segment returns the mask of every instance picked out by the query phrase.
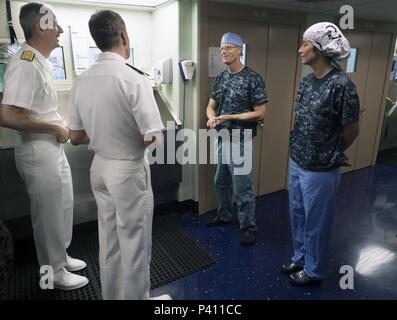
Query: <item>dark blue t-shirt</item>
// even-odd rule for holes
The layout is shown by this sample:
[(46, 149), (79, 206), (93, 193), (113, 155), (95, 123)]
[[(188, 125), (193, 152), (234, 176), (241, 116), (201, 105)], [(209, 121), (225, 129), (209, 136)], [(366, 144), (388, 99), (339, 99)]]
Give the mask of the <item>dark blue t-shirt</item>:
[(344, 162), (343, 126), (350, 123), (359, 121), (359, 98), (354, 84), (343, 71), (335, 68), (321, 79), (317, 79), (313, 73), (308, 75), (302, 79), (298, 90), (294, 112), (294, 126), (293, 130), (290, 134), (290, 157), (301, 167), (308, 170), (317, 171), (325, 171), (334, 169), (341, 166)]
[[(234, 74), (230, 73), (226, 70), (219, 74), (216, 78), (212, 89), (210, 93), (210, 97), (217, 102), (217, 116), (224, 115), (237, 114), (254, 111), (253, 107), (267, 102), (268, 100), (266, 93), (265, 84), (261, 76), (248, 67), (246, 67), (241, 71)], [(256, 128), (257, 122), (227, 121), (217, 129), (225, 128), (230, 129), (253, 129), (253, 136), (256, 136)]]

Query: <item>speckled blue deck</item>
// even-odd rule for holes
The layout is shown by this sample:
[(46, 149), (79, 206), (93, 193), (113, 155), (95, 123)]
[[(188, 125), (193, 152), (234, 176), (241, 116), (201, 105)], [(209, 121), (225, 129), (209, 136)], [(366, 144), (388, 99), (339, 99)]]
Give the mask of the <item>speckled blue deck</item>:
[[(204, 223), (209, 218), (209, 214), (198, 216), (191, 214), (178, 216), (178, 222), (188, 234), (199, 242), (218, 262), (214, 267), (194, 274), (154, 290), (151, 295), (169, 293), (176, 299), (363, 299), (397, 299), (397, 167), (378, 165), (374, 167), (343, 175), (337, 201), (330, 252), (331, 259), (328, 278), (318, 287), (296, 287), (289, 284), (287, 276), (279, 272), (279, 265), (289, 261), (292, 251), (288, 209), (288, 196), (286, 191), (277, 192), (257, 199), (258, 241), (253, 247), (245, 247), (239, 244), (238, 224), (236, 215), (232, 224), (225, 227), (209, 228)], [(354, 289), (341, 290), (339, 282), (342, 276), (339, 272), (341, 265), (351, 265), (354, 270)]]

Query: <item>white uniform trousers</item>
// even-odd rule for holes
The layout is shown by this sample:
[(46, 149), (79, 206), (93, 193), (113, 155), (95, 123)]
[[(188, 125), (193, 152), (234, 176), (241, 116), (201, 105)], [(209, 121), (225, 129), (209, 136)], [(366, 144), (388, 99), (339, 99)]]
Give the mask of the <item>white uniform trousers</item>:
[(49, 265), (53, 267), (55, 273), (64, 267), (66, 263), (66, 250), (71, 243), (73, 223), (73, 191), (72, 178), (69, 164), (65, 154), (63, 145), (58, 143), (54, 135), (47, 134), (19, 133), (15, 151), (15, 157), (17, 169), (20, 175), (25, 182), (30, 199), (32, 226), (37, 255), (40, 266)]
[(133, 300), (148, 299), (150, 287), (150, 265), (152, 240), (153, 194), (150, 179), (150, 167), (143, 159), (135, 161), (127, 160), (111, 160), (95, 155), (91, 168), (91, 184), (98, 208), (99, 252), (100, 274), (103, 300)]

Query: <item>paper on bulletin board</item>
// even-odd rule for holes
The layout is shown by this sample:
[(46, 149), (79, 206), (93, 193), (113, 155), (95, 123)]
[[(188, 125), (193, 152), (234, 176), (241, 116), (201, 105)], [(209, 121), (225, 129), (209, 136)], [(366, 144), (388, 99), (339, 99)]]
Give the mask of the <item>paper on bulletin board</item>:
[(226, 69), (226, 67), (221, 56), (219, 52), (219, 48), (217, 47), (209, 47), (208, 63), (209, 71), (208, 69), (209, 77), (211, 78), (215, 77)]
[(64, 54), (63, 47), (61, 46), (52, 51), (48, 60), (49, 60), (52, 66), (53, 75), (53, 79), (56, 80), (66, 80), (66, 75), (64, 58)]
[(79, 28), (74, 27), (70, 27), (71, 39), (73, 56), (73, 60), (74, 70), (77, 77), (79, 75), (83, 72), (89, 67), (88, 39), (87, 35), (85, 31)]

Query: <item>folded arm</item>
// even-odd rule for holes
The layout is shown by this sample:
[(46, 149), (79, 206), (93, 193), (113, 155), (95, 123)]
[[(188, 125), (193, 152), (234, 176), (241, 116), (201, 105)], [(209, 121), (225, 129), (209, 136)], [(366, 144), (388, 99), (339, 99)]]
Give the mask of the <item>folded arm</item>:
[(84, 144), (88, 144), (90, 143), (90, 139), (87, 135), (85, 131), (86, 130), (73, 130), (69, 129), (70, 139), (71, 143), (76, 146), (79, 145)]
[(60, 143), (64, 143), (68, 141), (69, 137), (69, 133), (67, 129), (60, 125), (41, 120), (35, 119), (32, 115), (30, 111), (24, 108), (19, 107), (11, 105), (2, 105), (0, 109), (0, 125), (11, 129), (20, 131), (24, 132), (41, 133), (45, 133), (54, 135)]

